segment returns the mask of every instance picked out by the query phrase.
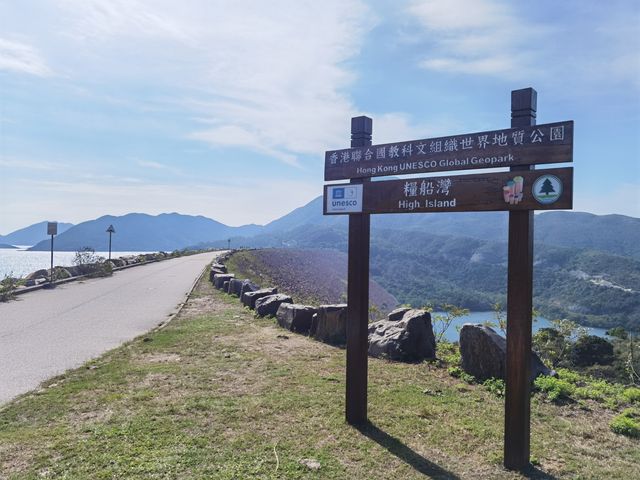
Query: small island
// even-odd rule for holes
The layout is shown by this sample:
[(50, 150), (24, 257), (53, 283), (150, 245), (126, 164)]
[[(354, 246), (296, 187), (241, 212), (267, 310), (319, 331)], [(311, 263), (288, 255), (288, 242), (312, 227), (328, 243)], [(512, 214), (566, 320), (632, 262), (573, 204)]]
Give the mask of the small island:
[(12, 245), (0, 243), (0, 249), (18, 249), (18, 247)]

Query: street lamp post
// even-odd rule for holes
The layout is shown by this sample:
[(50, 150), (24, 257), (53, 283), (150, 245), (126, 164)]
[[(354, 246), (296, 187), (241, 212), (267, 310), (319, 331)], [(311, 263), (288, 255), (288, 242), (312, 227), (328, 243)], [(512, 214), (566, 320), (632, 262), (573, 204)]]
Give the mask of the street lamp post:
[(114, 229), (113, 225), (110, 225), (106, 231), (108, 234), (109, 232), (109, 242), (108, 259), (111, 260), (111, 256), (112, 238), (112, 234), (115, 233), (115, 229)]

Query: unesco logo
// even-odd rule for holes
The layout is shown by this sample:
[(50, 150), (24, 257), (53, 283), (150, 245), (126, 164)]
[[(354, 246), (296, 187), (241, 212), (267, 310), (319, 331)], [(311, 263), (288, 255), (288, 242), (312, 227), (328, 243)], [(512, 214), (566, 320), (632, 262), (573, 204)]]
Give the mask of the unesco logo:
[(335, 200), (336, 199), (344, 199), (345, 197), (345, 188), (334, 188), (333, 190), (333, 194), (332, 198)]

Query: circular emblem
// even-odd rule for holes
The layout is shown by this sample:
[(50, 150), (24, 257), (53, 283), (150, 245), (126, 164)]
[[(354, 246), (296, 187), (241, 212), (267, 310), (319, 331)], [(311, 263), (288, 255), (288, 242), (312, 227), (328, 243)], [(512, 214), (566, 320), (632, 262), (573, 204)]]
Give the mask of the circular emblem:
[(532, 187), (532, 193), (537, 202), (541, 204), (551, 204), (558, 200), (562, 194), (563, 190), (562, 182), (556, 175), (542, 175), (535, 180)]

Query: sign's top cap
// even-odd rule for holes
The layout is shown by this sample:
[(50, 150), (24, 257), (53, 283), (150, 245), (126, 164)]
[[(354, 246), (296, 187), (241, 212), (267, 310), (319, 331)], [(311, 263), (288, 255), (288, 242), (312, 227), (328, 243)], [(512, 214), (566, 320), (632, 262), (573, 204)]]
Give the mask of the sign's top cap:
[(115, 229), (114, 229), (113, 225), (110, 225), (106, 231), (106, 232), (111, 233), (115, 233)]

